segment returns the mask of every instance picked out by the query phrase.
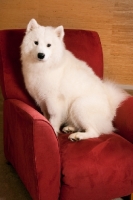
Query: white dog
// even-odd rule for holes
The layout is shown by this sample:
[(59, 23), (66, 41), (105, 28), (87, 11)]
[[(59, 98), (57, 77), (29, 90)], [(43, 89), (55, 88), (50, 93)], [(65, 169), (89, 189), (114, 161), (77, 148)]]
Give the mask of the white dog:
[(70, 51), (66, 50), (63, 40), (64, 34), (64, 30), (62, 26), (57, 27), (57, 28), (40, 26), (33, 18), (29, 23), (27, 27), (26, 33), (21, 46), (21, 50), (22, 70), (26, 87), (31, 96), (33, 97), (45, 115), (46, 108), (49, 115), (49, 119), (57, 135), (62, 124), (67, 124), (63, 129), (64, 132), (72, 132), (68, 138), (73, 141), (97, 137), (101, 135), (110, 133), (113, 129), (112, 121), (116, 113), (116, 110), (122, 101), (127, 98), (127, 94), (110, 82), (105, 82), (101, 80), (85, 62), (80, 60), (73, 55)]

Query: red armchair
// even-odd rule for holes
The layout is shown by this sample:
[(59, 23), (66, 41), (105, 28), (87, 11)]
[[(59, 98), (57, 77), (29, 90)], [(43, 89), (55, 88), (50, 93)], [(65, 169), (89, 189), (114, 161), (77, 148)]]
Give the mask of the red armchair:
[[(31, 195), (32, 199), (37, 200), (110, 200), (114, 198), (127, 195), (133, 193), (133, 97), (129, 97), (118, 109), (114, 124), (117, 129), (117, 133), (111, 133), (108, 135), (103, 135), (98, 138), (75, 142), (68, 141), (68, 134), (60, 134), (57, 138), (48, 120), (42, 115), (32, 99), (28, 94), (25, 88), (21, 71), (20, 54), (20, 46), (24, 34), (24, 30), (5, 30), (0, 32), (0, 82), (4, 99), (4, 150), (6, 158), (13, 166)], [(103, 61), (101, 45), (97, 32), (76, 30), (65, 30), (65, 41), (66, 47), (74, 53), (78, 57), (86, 61), (94, 70), (96, 74), (102, 78), (103, 74)]]

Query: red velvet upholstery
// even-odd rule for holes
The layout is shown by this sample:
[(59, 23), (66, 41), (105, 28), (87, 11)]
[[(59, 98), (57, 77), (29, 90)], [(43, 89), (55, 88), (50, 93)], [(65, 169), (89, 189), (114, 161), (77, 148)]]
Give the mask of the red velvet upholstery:
[[(38, 110), (39, 110), (32, 99), (28, 94), (25, 88), (21, 71), (20, 54), (20, 46), (24, 34), (24, 30), (6, 30), (0, 32), (0, 82), (4, 99), (4, 150), (7, 160), (13, 165), (30, 194), (33, 200), (110, 200), (113, 198), (127, 195), (133, 192), (133, 97), (131, 97), (124, 102), (118, 110), (114, 123), (117, 129), (117, 134), (113, 133), (96, 138), (77, 142), (74, 143), (68, 140), (68, 135), (64, 134), (60, 134), (58, 138), (56, 136), (51, 125), (46, 119)], [(103, 74), (103, 61), (101, 45), (97, 32), (76, 30), (65, 30), (65, 40), (66, 47), (72, 51), (78, 57), (86, 61), (94, 70), (96, 74), (102, 78)]]

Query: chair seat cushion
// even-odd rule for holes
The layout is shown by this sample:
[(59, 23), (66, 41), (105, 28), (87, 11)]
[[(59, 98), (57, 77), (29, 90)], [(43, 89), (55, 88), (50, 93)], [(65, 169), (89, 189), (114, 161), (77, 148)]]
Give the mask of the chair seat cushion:
[(129, 142), (120, 136), (114, 133), (106, 135), (103, 135), (98, 138), (90, 139), (76, 142), (72, 142), (68, 140), (68, 134), (59, 134), (60, 150), (61, 156), (62, 172), (60, 200), (109, 200), (113, 198), (118, 197), (122, 194), (124, 196), (129, 194), (129, 191), (133, 192), (133, 145)]

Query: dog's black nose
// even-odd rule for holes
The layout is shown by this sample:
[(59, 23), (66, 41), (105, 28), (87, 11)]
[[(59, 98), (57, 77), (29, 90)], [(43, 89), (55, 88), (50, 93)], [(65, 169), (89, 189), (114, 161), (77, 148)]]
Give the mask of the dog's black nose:
[(38, 57), (39, 59), (43, 59), (45, 56), (45, 54), (43, 53), (38, 53)]

